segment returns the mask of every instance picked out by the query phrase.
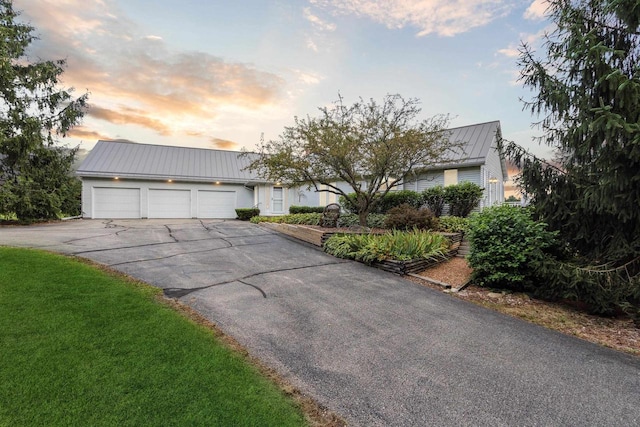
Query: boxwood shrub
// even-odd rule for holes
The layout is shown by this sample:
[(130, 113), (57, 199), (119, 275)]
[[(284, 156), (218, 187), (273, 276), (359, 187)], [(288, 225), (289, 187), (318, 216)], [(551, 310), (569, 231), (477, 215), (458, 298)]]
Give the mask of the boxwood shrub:
[(253, 217), (257, 217), (260, 213), (260, 209), (256, 208), (236, 208), (235, 211), (238, 219), (245, 221), (249, 220)]
[(325, 207), (321, 206), (300, 206), (292, 205), (289, 209), (289, 213), (292, 214), (314, 213), (323, 213)]
[(315, 213), (307, 213), (305, 214), (293, 214), (278, 216), (257, 216), (250, 219), (252, 223), (268, 222), (275, 223), (297, 224), (306, 225), (319, 225), (323, 214)]

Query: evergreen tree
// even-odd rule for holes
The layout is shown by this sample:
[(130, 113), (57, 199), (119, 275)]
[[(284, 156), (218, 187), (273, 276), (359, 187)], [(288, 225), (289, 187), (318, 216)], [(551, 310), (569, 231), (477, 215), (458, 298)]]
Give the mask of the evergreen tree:
[(59, 80), (65, 65), (65, 60), (30, 62), (26, 54), (28, 47), (36, 38), (33, 34), (34, 28), (17, 21), (19, 13), (15, 11), (11, 0), (0, 0), (0, 213), (5, 214), (15, 213), (20, 219), (53, 218), (59, 214), (62, 207), (69, 204), (69, 189), (78, 187), (70, 171), (76, 151), (55, 146), (58, 136), (64, 137), (71, 128), (81, 120), (86, 104), (87, 94), (73, 100), (70, 91), (58, 89)]
[(525, 105), (541, 119), (542, 141), (556, 150), (556, 161), (547, 162), (531, 155), (515, 144), (505, 142), (506, 153), (522, 171), (519, 183), (530, 199), (538, 217), (559, 233), (559, 239), (565, 244), (566, 256), (571, 261), (551, 264), (549, 286), (555, 288), (555, 295), (587, 301), (597, 311), (610, 312), (616, 307), (637, 306), (640, 295), (640, 3), (636, 0), (550, 0), (547, 14), (557, 28), (546, 37), (546, 57), (540, 60), (528, 45), (524, 45), (520, 55), (521, 79), (537, 94)]

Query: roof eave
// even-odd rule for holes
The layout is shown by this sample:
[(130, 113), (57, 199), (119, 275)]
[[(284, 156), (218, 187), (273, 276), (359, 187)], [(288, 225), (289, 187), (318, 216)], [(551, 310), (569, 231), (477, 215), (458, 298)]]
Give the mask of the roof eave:
[(204, 177), (182, 176), (178, 175), (166, 176), (112, 172), (93, 172), (77, 170), (76, 175), (82, 178), (97, 178), (112, 179), (116, 177), (120, 179), (146, 180), (155, 181), (166, 181), (170, 180), (174, 181), (191, 182), (204, 182), (209, 183), (214, 182), (240, 184), (254, 183), (259, 184), (269, 182), (252, 178), (239, 178), (217, 177)]

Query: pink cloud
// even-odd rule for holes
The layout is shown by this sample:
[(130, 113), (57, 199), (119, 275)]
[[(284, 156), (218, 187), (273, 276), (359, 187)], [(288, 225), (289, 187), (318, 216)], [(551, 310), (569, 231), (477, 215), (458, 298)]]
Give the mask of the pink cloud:
[(472, 28), (485, 25), (497, 18), (506, 15), (514, 6), (510, 3), (506, 3), (502, 0), (424, 0), (420, 1), (390, 0), (383, 1), (371, 0), (311, 0), (314, 5), (327, 9), (336, 14), (348, 14), (366, 17), (393, 29), (399, 29), (409, 26), (418, 28), (417, 36), (423, 36), (435, 33), (441, 36), (453, 36), (467, 31)]
[(120, 105), (116, 108), (94, 107), (87, 115), (117, 124), (135, 124), (152, 130), (161, 135), (169, 135), (180, 122), (209, 122), (215, 119), (222, 109), (231, 106), (253, 111), (277, 103), (284, 95), (284, 80), (278, 75), (260, 70), (249, 64), (234, 62), (206, 53), (170, 50), (159, 35), (139, 34), (137, 24), (122, 14), (113, 0), (15, 0), (15, 8), (23, 11), (22, 19), (34, 26), (40, 39), (32, 45), (30, 56), (45, 59), (67, 58), (67, 68), (62, 77), (64, 85), (90, 91), (90, 102), (96, 105)]
[(524, 18), (532, 20), (539, 20), (543, 19), (548, 8), (549, 4), (548, 0), (534, 0), (524, 13)]
[(237, 149), (237, 148), (239, 144), (236, 143), (232, 141), (218, 138), (211, 138), (210, 141), (212, 146), (215, 148), (226, 150), (232, 150)]

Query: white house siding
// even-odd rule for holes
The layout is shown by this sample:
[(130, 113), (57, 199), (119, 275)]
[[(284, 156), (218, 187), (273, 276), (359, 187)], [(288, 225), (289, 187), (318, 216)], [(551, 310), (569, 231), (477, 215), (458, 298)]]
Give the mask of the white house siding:
[(475, 167), (461, 168), (458, 171), (458, 183), (469, 182), (473, 183), (483, 188), (482, 182), (481, 169), (480, 165)]
[(439, 185), (442, 186), (444, 185), (444, 172), (441, 170), (437, 171), (429, 171), (421, 174), (417, 176), (417, 179), (403, 183), (402, 188), (404, 190), (410, 190), (414, 191), (421, 192), (428, 188), (434, 187)]
[[(140, 180), (96, 178), (83, 177), (82, 213), (85, 218), (123, 218), (184, 217), (188, 218), (207, 217), (214, 214), (220, 214), (222, 218), (234, 218), (236, 213), (228, 208), (210, 213), (203, 209), (202, 203), (198, 212), (199, 191), (221, 192), (221, 201), (226, 204), (230, 199), (229, 192), (233, 192), (235, 196), (235, 207), (246, 208), (253, 206), (253, 190), (238, 184), (221, 184)], [(116, 210), (110, 211), (103, 205), (109, 201), (103, 197), (107, 195), (113, 195), (117, 189), (129, 189), (128, 195), (139, 194), (139, 209), (129, 208), (120, 212)], [(182, 205), (173, 209), (163, 208), (163, 204), (170, 199)], [(172, 197), (164, 198), (160, 197), (165, 190), (170, 190), (164, 193)], [(130, 200), (129, 205), (136, 203)]]
[[(504, 203), (504, 181), (508, 178), (503, 175), (500, 158), (496, 149), (491, 149), (487, 155), (483, 173), (482, 175), (483, 181), (481, 185), (485, 190), (485, 196), (483, 200), (483, 207)], [(499, 182), (491, 184), (488, 180), (493, 177)], [(491, 147), (495, 147), (495, 144)]]
[(306, 186), (302, 186), (304, 187), (289, 188), (289, 203), (287, 207), (288, 208), (293, 205), (294, 206), (320, 206), (320, 193), (316, 192), (312, 186), (309, 190)]

